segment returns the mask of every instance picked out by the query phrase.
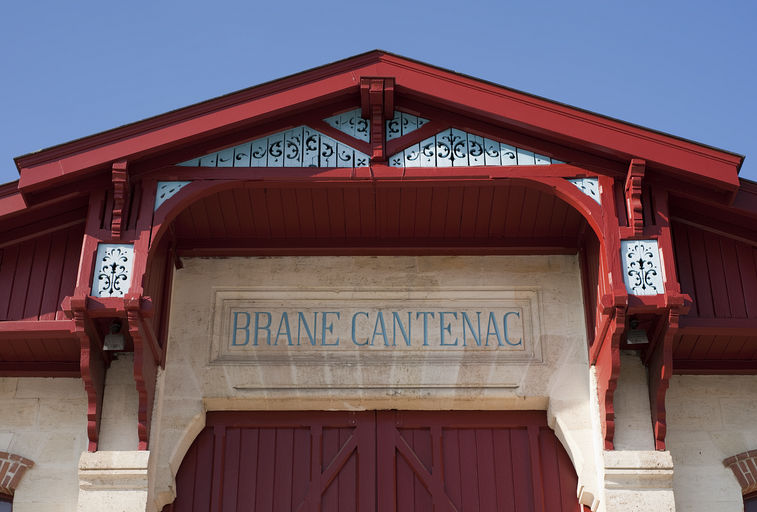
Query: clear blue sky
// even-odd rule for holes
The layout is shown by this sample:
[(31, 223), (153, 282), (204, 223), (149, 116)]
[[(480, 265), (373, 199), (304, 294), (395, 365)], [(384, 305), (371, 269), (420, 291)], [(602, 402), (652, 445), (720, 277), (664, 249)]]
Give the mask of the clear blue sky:
[(133, 0), (120, 2), (81, 0), (68, 1), (3, 1), (0, 10), (0, 184), (17, 178), (13, 157), (125, 124), (372, 49), (378, 48), (748, 156), (740, 176), (757, 181), (757, 29), (757, 0), (711, 2), (669, 0), (645, 1), (455, 1), (275, 1), (265, 2)]

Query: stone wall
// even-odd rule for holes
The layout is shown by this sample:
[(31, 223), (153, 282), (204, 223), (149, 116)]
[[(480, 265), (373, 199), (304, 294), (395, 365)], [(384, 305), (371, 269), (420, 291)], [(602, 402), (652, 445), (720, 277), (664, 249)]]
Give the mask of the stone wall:
[(0, 451), (18, 455), (34, 462), (34, 466), (23, 475), (14, 495), (14, 512), (69, 512), (77, 509), (78, 483), (77, 472), (79, 456), (87, 447), (86, 424), (87, 401), (81, 378), (0, 378)]
[[(207, 410), (517, 409), (546, 409), (548, 420), (569, 453), (579, 476), (580, 501), (594, 506), (600, 500), (602, 463), (599, 424), (591, 410), (591, 379), (587, 357), (582, 292), (576, 256), (439, 256), (435, 257), (319, 257), (185, 258), (184, 268), (175, 272), (166, 368), (159, 373), (151, 438), (149, 510), (157, 510), (174, 499), (174, 478), (185, 453), (204, 423)], [(229, 348), (229, 331), (221, 326), (231, 317), (224, 299), (253, 303), (268, 292), (286, 308), (306, 294), (328, 298), (337, 289), (349, 297), (360, 297), (374, 315), (376, 305), (364, 297), (374, 292), (377, 297), (407, 297), (410, 302), (426, 291), (436, 305), (454, 310), (468, 297), (486, 297), (504, 293), (515, 301), (527, 301), (536, 312), (533, 335), (523, 353), (485, 352), (475, 346), (461, 351), (438, 346), (435, 351), (416, 352), (414, 347), (398, 347), (396, 355), (382, 347), (363, 347), (360, 352), (338, 352), (332, 347), (316, 350), (309, 346), (259, 347)], [(345, 364), (333, 364), (334, 357)]]
[(721, 512), (743, 512), (741, 487), (733, 473), (723, 462), (727, 458), (757, 448), (757, 376), (673, 376), (666, 400), (668, 430), (667, 435), (667, 446), (672, 455), (675, 468), (673, 486), (678, 510), (690, 512), (716, 511)]

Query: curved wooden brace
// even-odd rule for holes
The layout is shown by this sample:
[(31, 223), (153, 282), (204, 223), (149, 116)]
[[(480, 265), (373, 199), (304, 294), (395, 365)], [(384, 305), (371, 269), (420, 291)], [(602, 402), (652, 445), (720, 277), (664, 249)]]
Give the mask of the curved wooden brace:
[(144, 321), (140, 296), (129, 295), (125, 300), (129, 332), (134, 344), (134, 364), (133, 371), (138, 397), (138, 450), (147, 450), (148, 448), (154, 398), (156, 388), (157, 370), (161, 356), (155, 352), (155, 345), (150, 342), (149, 325)]
[(80, 370), (87, 397), (87, 417), (88, 451), (93, 452), (97, 450), (104, 392), (106, 366), (102, 349), (102, 345), (96, 331), (91, 324), (86, 311), (86, 298), (71, 299), (71, 312), (74, 322), (74, 333), (80, 341)]

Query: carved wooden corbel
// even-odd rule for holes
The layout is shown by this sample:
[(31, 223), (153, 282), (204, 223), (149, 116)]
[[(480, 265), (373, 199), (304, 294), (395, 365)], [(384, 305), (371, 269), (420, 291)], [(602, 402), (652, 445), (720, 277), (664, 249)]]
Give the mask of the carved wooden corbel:
[(361, 77), (360, 85), (362, 117), (370, 120), (370, 133), (371, 163), (384, 163), (388, 158), (385, 148), (385, 130), (386, 120), (394, 117), (394, 78)]
[(153, 404), (156, 387), (157, 369), (162, 357), (154, 333), (144, 318), (145, 313), (142, 296), (130, 294), (125, 297), (124, 303), (126, 311), (129, 331), (134, 344), (134, 364), (133, 373), (138, 394), (138, 450), (148, 450)]
[(64, 306), (68, 306), (67, 313), (74, 319), (74, 328), (73, 333), (80, 341), (80, 370), (87, 397), (87, 417), (88, 451), (93, 452), (97, 450), (104, 392), (106, 365), (102, 348), (102, 341), (87, 314), (87, 297), (71, 297)]
[(614, 414), (614, 395), (617, 385), (620, 372), (620, 340), (625, 329), (626, 307), (622, 297), (614, 297), (606, 295), (602, 297), (602, 320), (591, 348), (590, 360), (596, 369), (597, 389), (604, 445), (604, 450), (614, 450), (615, 415)]
[(113, 208), (111, 222), (111, 235), (113, 239), (120, 239), (124, 222), (126, 215), (126, 206), (128, 203), (129, 187), (128, 176), (128, 166), (126, 161), (120, 161), (113, 163), (112, 167), (113, 201)]
[(632, 159), (630, 164), (625, 183), (625, 196), (628, 214), (628, 219), (629, 225), (633, 230), (634, 235), (641, 235), (644, 227), (642, 196), (642, 182), (645, 172), (645, 161), (641, 159)]

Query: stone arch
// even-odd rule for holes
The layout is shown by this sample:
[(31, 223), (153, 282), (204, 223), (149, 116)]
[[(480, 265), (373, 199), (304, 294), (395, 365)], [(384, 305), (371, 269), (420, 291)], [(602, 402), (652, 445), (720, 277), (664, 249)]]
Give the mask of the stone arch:
[[(582, 504), (595, 507), (599, 497), (597, 450), (600, 435), (593, 426), (570, 420), (569, 414), (558, 406), (556, 401), (548, 399), (546, 409), (549, 424), (569, 456), (579, 479), (579, 497)], [(192, 408), (194, 412), (186, 417), (187, 421), (182, 429), (173, 429), (174, 440), (165, 440), (157, 446), (157, 479), (152, 489), (154, 502), (162, 506), (172, 502), (175, 497), (175, 478), (184, 456), (205, 424), (205, 404), (202, 396), (193, 398)], [(600, 243), (600, 251), (608, 251), (611, 245), (612, 233), (605, 233), (607, 209), (612, 208), (612, 200), (601, 206), (564, 178), (511, 178), (512, 181), (556, 196), (578, 212), (586, 220)], [(156, 247), (170, 224), (178, 215), (192, 204), (206, 197), (236, 187), (242, 182), (234, 180), (201, 180), (189, 184), (168, 200), (156, 211), (152, 237), (151, 250)], [(594, 401), (587, 399), (585, 403), (586, 418), (599, 414), (589, 409)], [(587, 364), (586, 393), (590, 393), (590, 383)], [(608, 187), (612, 179), (606, 179), (603, 183)], [(160, 426), (155, 433), (164, 429)]]
[(0, 452), (0, 493), (12, 496), (20, 483), (26, 471), (34, 466), (34, 462), (26, 458), (19, 455), (6, 452)]

